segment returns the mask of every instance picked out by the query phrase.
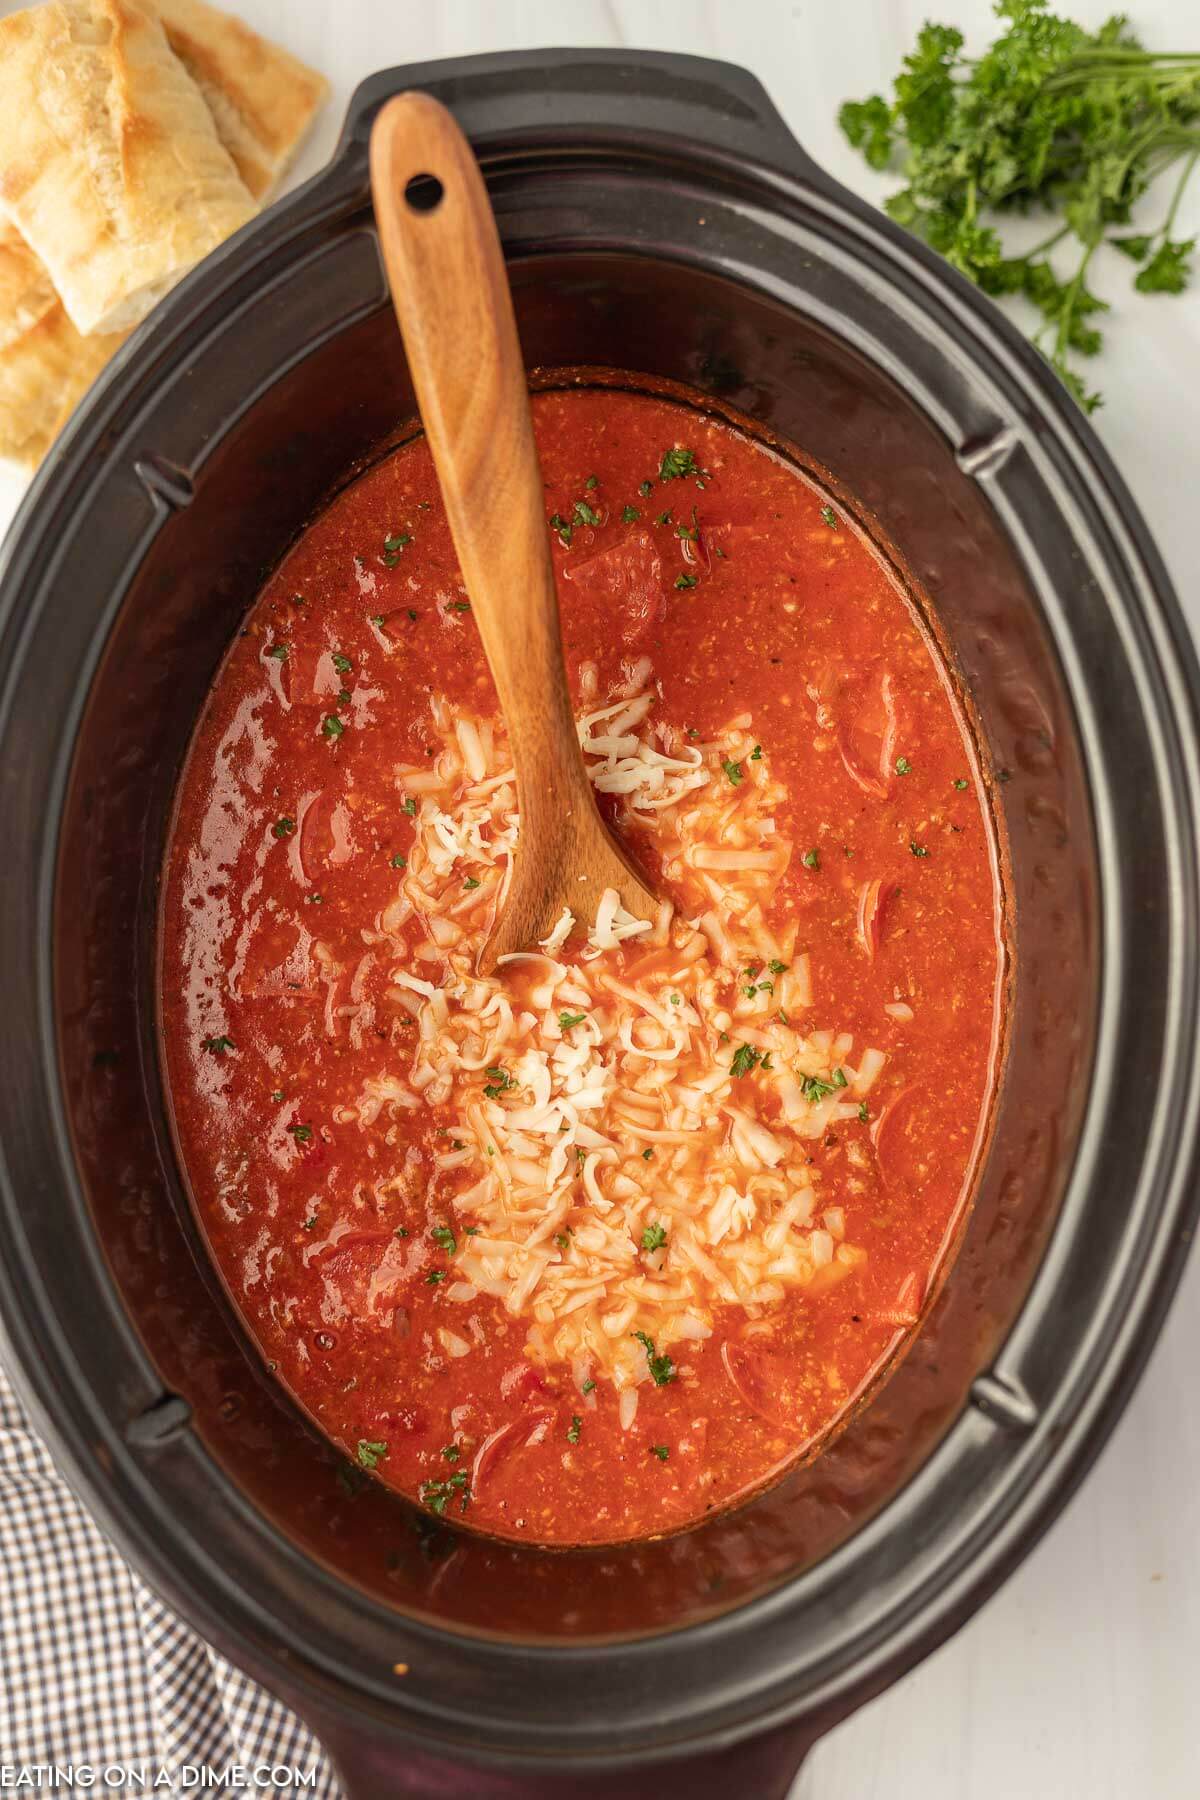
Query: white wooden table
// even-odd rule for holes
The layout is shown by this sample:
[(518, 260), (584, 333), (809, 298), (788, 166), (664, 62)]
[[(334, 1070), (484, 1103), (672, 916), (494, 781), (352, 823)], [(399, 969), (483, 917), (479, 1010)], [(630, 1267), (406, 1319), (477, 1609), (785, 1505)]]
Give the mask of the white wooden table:
[[(1196, 1496), (1200, 1486), (1200, 1265), (1194, 1258), (1151, 1368), (1098, 1466), (1048, 1537), (1001, 1592), (950, 1644), (822, 1743), (797, 1785), (794, 1800), (976, 1800), (1194, 1800), (1200, 1793), (1200, 1550)], [(987, 0), (622, 0), (223, 0), (255, 25), (326, 71), (335, 97), (294, 175), (309, 175), (330, 153), (346, 98), (359, 78), (385, 65), (498, 49), (552, 45), (654, 47), (723, 57), (756, 72), (808, 150), (843, 180), (874, 197), (886, 189), (842, 142), (833, 121), (838, 102), (875, 91), (891, 76), (926, 16), (961, 26), (976, 46), (991, 34)], [(1196, 537), (1200, 516), (1200, 291), (1174, 299), (1136, 297), (1115, 253), (1096, 275), (1115, 307), (1105, 324), (1110, 344), (1095, 377), (1108, 402), (1095, 421), (1158, 537), (1194, 628), (1200, 630)], [(1166, 50), (1200, 49), (1198, 0), (1124, 0), (1149, 44)], [(1110, 11), (1110, 0), (1057, 0), (1058, 9), (1095, 23)], [(1200, 178), (1179, 229), (1200, 231)], [(0, 487), (0, 528), (18, 495)]]

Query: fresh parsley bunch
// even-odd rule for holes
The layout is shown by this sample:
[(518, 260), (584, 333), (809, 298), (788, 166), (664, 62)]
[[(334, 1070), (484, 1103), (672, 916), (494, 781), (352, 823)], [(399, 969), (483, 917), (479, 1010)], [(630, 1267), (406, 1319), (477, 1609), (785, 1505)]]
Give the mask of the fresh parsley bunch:
[[(1134, 284), (1141, 292), (1179, 293), (1189, 281), (1195, 239), (1176, 240), (1171, 235), (1185, 185), (1200, 155), (1200, 54), (1148, 53), (1119, 14), (1093, 33), (1046, 10), (1046, 0), (998, 0), (995, 11), (1007, 28), (978, 61), (964, 57), (960, 31), (927, 23), (895, 81), (892, 101), (876, 96), (840, 108), (840, 127), (873, 167), (886, 170), (902, 154), (907, 185), (884, 203), (891, 217), (917, 234), (991, 295), (1023, 293), (1043, 316), (1035, 340), (1087, 411), (1101, 403), (1077, 372), (1076, 359), (1095, 357), (1103, 341), (1095, 319), (1109, 308), (1087, 285), (1097, 247), (1107, 241), (1140, 266)], [(1023, 256), (1007, 256), (995, 224), (1003, 214), (1052, 213), (1056, 228)], [(1125, 234), (1134, 204), (1160, 176), (1173, 167), (1179, 171), (1160, 226), (1146, 234)], [(1061, 279), (1048, 257), (1066, 239), (1077, 247), (1073, 269)]]

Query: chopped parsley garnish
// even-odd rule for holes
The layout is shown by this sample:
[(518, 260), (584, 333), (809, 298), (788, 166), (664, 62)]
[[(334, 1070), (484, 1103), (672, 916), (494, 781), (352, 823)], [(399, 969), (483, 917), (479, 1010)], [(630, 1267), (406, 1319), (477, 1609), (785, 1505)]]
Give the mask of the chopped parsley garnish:
[(311, 1231), (316, 1228), (318, 1221), (316, 1212), (303, 1221), (302, 1228), (306, 1231)]
[(445, 1281), (448, 1276), (448, 1271), (439, 1269), (429, 1271), (426, 1277), (426, 1284), (431, 1285), (437, 1285)]
[(923, 858), (928, 857), (929, 851), (927, 847), (919, 844), (914, 840), (910, 840), (909, 848), (914, 857)]
[(739, 763), (727, 760), (722, 763), (722, 770), (732, 785), (739, 785), (743, 779), (743, 771)]
[(558, 1023), (561, 1030), (566, 1031), (584, 1022), (586, 1013), (569, 1013), (564, 1011), (558, 1014)]
[(680, 590), (695, 589), (699, 578), (695, 575), (682, 572), (675, 577), (674, 585), (675, 589)]
[(449, 1255), (453, 1255), (457, 1248), (457, 1240), (452, 1230), (445, 1226), (437, 1226), (431, 1229), (430, 1235), (435, 1244)]
[(556, 531), (562, 543), (569, 547), (571, 541), (573, 529), (572, 523), (556, 512), (550, 516), (549, 523), (550, 527)]
[(336, 740), (343, 735), (345, 728), (344, 722), (334, 715), (326, 715), (322, 722), (322, 734), (328, 739)]
[(581, 1390), (582, 1394), (586, 1396), (594, 1390), (596, 1386), (595, 1380), (589, 1377), (582, 1383)]
[(369, 615), (369, 622), (375, 626), (380, 628), (384, 627), (386, 615)]
[(866, 1101), (861, 1101), (858, 1107), (858, 1117), (861, 1122), (867, 1122), (869, 1118), (869, 1110)]
[(953, 785), (956, 789), (961, 791), (966, 789), (969, 784), (966, 778), (955, 778)]
[(207, 1038), (202, 1041), (202, 1048), (213, 1056), (223, 1056), (225, 1052), (236, 1048), (233, 1040), (227, 1036), (222, 1035)]
[(337, 698), (337, 703), (340, 708), (350, 703), (351, 697), (350, 691), (344, 688), (339, 691)]
[(639, 484), (638, 492), (643, 497), (648, 497), (652, 491), (652, 480), (646, 479)]
[(751, 751), (749, 760), (754, 761), (758, 761), (762, 760), (762, 748), (761, 744), (756, 744)]
[(664, 525), (670, 522), (670, 513), (669, 509), (662, 512), (655, 517), (655, 523), (658, 525)]
[(913, 768), (908, 758), (902, 755), (896, 759), (895, 767), (896, 773), (902, 776), (909, 774)]
[(272, 1101), (278, 1103), (283, 1101), (286, 1097), (284, 1090), (273, 1090), (270, 1097)]
[(590, 491), (595, 489), (598, 485), (598, 478), (594, 473), (587, 478), (584, 485), (586, 489)]
[(663, 1248), (667, 1240), (667, 1234), (665, 1228), (659, 1223), (655, 1223), (644, 1228), (641, 1235), (641, 1246), (644, 1251), (653, 1252)]
[(307, 1124), (294, 1124), (285, 1128), (292, 1135), (297, 1143), (305, 1143), (311, 1140), (313, 1133), (311, 1125)]
[(402, 803), (402, 811), (407, 815), (414, 816), (416, 812), (416, 800), (411, 796), (407, 796)]
[(811, 870), (820, 870), (820, 853), (816, 848), (812, 848), (803, 853), (801, 860), (804, 866)]
[(581, 1435), (582, 1421), (579, 1415), (573, 1415), (566, 1434), (568, 1442), (573, 1445), (578, 1444)]
[(479, 888), (481, 884), (478, 878), (471, 877), (467, 877), (463, 883), (464, 890), (471, 891)]
[(490, 1067), (485, 1072), (489, 1080), (483, 1091), (488, 1098), (497, 1098), (503, 1093), (514, 1085), (511, 1077), (504, 1069), (497, 1067)]
[(407, 858), (401, 853), (398, 852), (393, 854), (390, 860), (390, 865), (396, 869), (403, 869), (407, 867)]
[(652, 1160), (654, 1153), (653, 1148), (646, 1148), (642, 1153), (642, 1158), (647, 1161)]
[(407, 615), (410, 621), (415, 622), (418, 618), (418, 610), (409, 608), (411, 609), (407, 609)]
[(661, 1462), (666, 1462), (669, 1458), (670, 1453), (669, 1446), (665, 1445), (652, 1445), (650, 1448), (650, 1453)]
[(458, 1497), (461, 1501), (461, 1512), (467, 1510), (471, 1497), (468, 1473), (463, 1470), (459, 1470), (442, 1480), (430, 1480), (422, 1483), (418, 1491), (420, 1499), (439, 1517), (445, 1514), (452, 1500)]
[(773, 957), (769, 962), (768, 967), (771, 974), (778, 975), (788, 971), (789, 965)]
[(282, 642), (272, 645), (265, 654), (279, 661), (283, 661), (287, 659), (289, 653), (287, 644)]
[(339, 652), (332, 653), (332, 660), (335, 668), (339, 673), (344, 674), (351, 672), (353, 666), (351, 660), (343, 654)]
[(848, 1079), (840, 1066), (833, 1069), (831, 1073), (831, 1081), (835, 1089), (845, 1088), (848, 1084)]
[(575, 504), (575, 522), (584, 525), (594, 526), (600, 524), (600, 514), (585, 501), (579, 499)]
[(384, 551), (391, 553), (402, 551), (412, 540), (411, 534), (400, 533), (387, 536), (384, 540)]
[(570, 1239), (566, 1232), (555, 1234), (554, 1241), (556, 1245), (559, 1249), (564, 1251), (569, 1248)]
[(656, 1386), (665, 1386), (677, 1377), (675, 1366), (669, 1354), (656, 1354), (654, 1341), (644, 1332), (638, 1331), (632, 1334), (645, 1348), (650, 1375)]
[(407, 1239), (410, 1234), (408, 1228), (402, 1225), (394, 1228), (392, 1235), (398, 1239)]
[(835, 1084), (831, 1082), (826, 1082), (816, 1077), (802, 1077), (799, 1084), (803, 1098), (811, 1104), (816, 1104), (835, 1091)]
[(761, 1054), (749, 1044), (741, 1043), (731, 1059), (730, 1072), (734, 1078), (740, 1078), (752, 1072), (758, 1065), (761, 1060)]
[(699, 529), (696, 520), (697, 508), (692, 508), (692, 522), (691, 526), (680, 523), (676, 528), (676, 536), (684, 541), (699, 542)]
[(374, 1441), (359, 1439), (357, 1446), (357, 1455), (358, 1463), (367, 1470), (374, 1470), (381, 1461), (389, 1455), (389, 1446), (386, 1440)]
[(659, 479), (665, 481), (702, 473), (697, 467), (693, 452), (689, 449), (676, 447), (668, 450), (664, 453), (660, 463)]
[(461, 1453), (460, 1448), (457, 1444), (452, 1443), (444, 1447), (441, 1452), (442, 1457), (449, 1462), (454, 1463), (460, 1460)]
[(829, 505), (826, 505), (821, 508), (821, 518), (825, 525), (831, 529), (835, 530), (839, 529), (840, 523), (837, 515)]
[(276, 820), (272, 828), (273, 835), (279, 839), (285, 838), (294, 832), (296, 825), (294, 818), (283, 816)]
[(470, 602), (465, 600), (459, 600), (451, 602), (449, 610), (459, 614), (469, 613), (471, 609)]
[(621, 516), (623, 522), (628, 524), (639, 520), (641, 515), (639, 509), (630, 504), (627, 504), (623, 507)]

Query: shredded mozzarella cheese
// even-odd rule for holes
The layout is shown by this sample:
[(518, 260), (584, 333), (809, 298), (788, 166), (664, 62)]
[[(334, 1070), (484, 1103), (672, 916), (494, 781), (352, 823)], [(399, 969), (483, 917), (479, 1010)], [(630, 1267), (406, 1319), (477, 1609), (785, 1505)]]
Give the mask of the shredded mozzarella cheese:
[[(493, 978), (476, 973), (477, 955), (505, 893), (520, 821), (502, 725), (453, 715), (441, 697), (431, 703), (442, 751), (431, 764), (396, 771), (399, 790), (416, 801), (414, 840), (396, 899), (379, 918), (374, 953), (393, 956), (391, 1001), (415, 1026), (409, 1065), (363, 1093), (348, 1116), (369, 1130), (423, 1105), (445, 1109), (434, 1162), (459, 1232), (451, 1299), (489, 1294), (527, 1325), (527, 1351), (536, 1362), (569, 1364), (578, 1385), (606, 1377), (622, 1392), (622, 1424), (633, 1424), (637, 1386), (653, 1376), (647, 1339), (660, 1355), (710, 1336), (721, 1306), (759, 1317), (792, 1290), (822, 1287), (863, 1263), (866, 1254), (848, 1241), (844, 1206), (821, 1203), (806, 1146), (840, 1121), (853, 1118), (885, 1059), (868, 1047), (854, 1065), (849, 1034), (803, 1029), (799, 1016), (814, 1004), (809, 959), (795, 950), (796, 927), (772, 931), (766, 911), (794, 848), (774, 816), (787, 796), (741, 718), (710, 743), (685, 742), (651, 720), (655, 693), (643, 689), (585, 713), (579, 737), (596, 788), (622, 797), (623, 817), (641, 831), (691, 918), (665, 907), (653, 925), (632, 918), (608, 890), (577, 957), (566, 952), (577, 922), (566, 910), (538, 951), (511, 957)], [(448, 1355), (469, 1355), (474, 1345), (446, 1328), (439, 1335)]]

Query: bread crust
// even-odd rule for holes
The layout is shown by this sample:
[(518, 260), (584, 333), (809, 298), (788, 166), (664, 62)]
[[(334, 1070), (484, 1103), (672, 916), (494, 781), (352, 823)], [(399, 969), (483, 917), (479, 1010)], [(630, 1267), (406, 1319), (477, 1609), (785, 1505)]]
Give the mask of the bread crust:
[(136, 323), (181, 276), (253, 215), (254, 201), (221, 139), (199, 88), (171, 49), (159, 18), (143, 0), (51, 0), (0, 20), (0, 207), (44, 264), (72, 322), (81, 334), (122, 332)]
[(125, 333), (82, 337), (70, 321), (43, 265), (11, 226), (0, 223), (0, 460), (26, 473), (35, 469), (82, 395), (126, 337)]
[(259, 201), (277, 184), (329, 93), (326, 79), (291, 54), (258, 35), (243, 22), (203, 0), (153, 0), (171, 46), (203, 94), (219, 134), (250, 193)]

